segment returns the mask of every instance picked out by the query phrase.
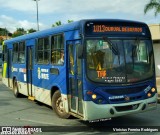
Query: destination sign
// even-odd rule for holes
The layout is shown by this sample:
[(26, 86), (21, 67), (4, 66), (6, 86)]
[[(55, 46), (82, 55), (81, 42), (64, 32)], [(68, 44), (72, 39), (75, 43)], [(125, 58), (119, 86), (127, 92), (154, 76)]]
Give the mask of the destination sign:
[(117, 23), (111, 22), (101, 22), (103, 23), (99, 22), (95, 22), (93, 23), (86, 23), (85, 28), (85, 33), (88, 35), (106, 34), (122, 34), (122, 35), (124, 34), (139, 35), (145, 36), (146, 32), (146, 28), (142, 25), (135, 24), (131, 23), (121, 23), (115, 22)]
[(114, 26), (100, 25), (93, 25), (93, 32), (131, 32), (142, 33), (143, 30), (142, 27), (131, 27), (127, 26), (129, 27), (121, 26)]

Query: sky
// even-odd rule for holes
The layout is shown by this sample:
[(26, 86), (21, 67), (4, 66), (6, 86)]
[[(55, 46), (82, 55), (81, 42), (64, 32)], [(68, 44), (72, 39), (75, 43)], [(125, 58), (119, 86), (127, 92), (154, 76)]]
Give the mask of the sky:
[[(39, 22), (40, 30), (51, 28), (52, 24), (53, 24), (57, 21), (61, 21), (63, 24), (67, 23), (67, 20), (72, 20), (77, 21), (83, 19), (119, 19), (132, 20), (144, 22), (148, 24), (159, 24), (160, 22), (160, 13), (156, 18), (154, 15), (154, 10), (149, 11), (145, 16), (144, 11), (144, 6), (151, 0), (39, 0), (38, 3), (39, 18)], [(36, 2), (33, 0), (0, 0), (0, 26), (1, 28), (5, 28), (11, 32), (13, 32), (18, 28), (23, 28), (26, 30), (32, 28), (37, 29), (37, 13)]]

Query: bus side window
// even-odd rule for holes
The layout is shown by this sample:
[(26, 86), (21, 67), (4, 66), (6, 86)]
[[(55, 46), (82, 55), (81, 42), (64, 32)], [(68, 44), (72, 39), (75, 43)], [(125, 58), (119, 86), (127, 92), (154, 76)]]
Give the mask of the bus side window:
[(5, 62), (7, 61), (7, 45), (4, 45), (3, 48), (2, 61)]
[(61, 34), (59, 35), (55, 35), (51, 37), (51, 63), (57, 65), (63, 65), (64, 63), (64, 54), (65, 56), (64, 51), (64, 42), (63, 35)]
[(50, 50), (49, 37), (43, 37), (45, 38), (40, 38), (38, 39), (37, 50), (37, 63), (40, 64), (48, 64), (50, 60), (49, 58), (50, 56)]
[(18, 61), (18, 46), (19, 44), (18, 43), (14, 43), (13, 46), (13, 63), (17, 63)]
[(48, 64), (50, 60), (49, 61), (50, 57), (50, 49), (49, 38), (47, 37), (45, 38), (44, 39), (44, 63), (47, 64)]
[(20, 44), (19, 42), (19, 48), (18, 55), (18, 59), (19, 63), (25, 63), (25, 42), (21, 42)]
[(43, 62), (43, 47), (44, 49), (43, 44), (43, 38), (39, 38), (41, 39), (38, 39), (37, 50), (37, 63), (42, 64)]

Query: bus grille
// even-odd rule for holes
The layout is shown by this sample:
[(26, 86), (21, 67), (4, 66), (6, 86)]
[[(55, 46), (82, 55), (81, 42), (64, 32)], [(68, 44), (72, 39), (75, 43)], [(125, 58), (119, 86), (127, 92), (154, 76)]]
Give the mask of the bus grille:
[(119, 106), (115, 107), (116, 111), (119, 112), (132, 110), (136, 110), (139, 106), (139, 104), (135, 104), (135, 105), (121, 106)]

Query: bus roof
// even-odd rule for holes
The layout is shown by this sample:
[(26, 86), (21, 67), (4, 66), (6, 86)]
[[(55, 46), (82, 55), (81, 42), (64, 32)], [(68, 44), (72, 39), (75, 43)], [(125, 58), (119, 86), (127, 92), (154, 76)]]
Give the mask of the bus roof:
[(66, 24), (59, 26), (44, 30), (28, 34), (27, 34), (20, 36), (7, 40), (5, 40), (5, 43), (20, 41), (39, 37), (44, 37), (44, 35), (49, 35), (67, 31), (74, 30), (81, 28), (81, 25), (83, 29), (83, 25), (87, 22), (97, 21), (98, 22), (106, 22), (110, 23), (108, 22), (114, 23), (112, 22), (123, 24), (124, 22), (127, 23), (137, 23), (137, 24), (146, 26), (148, 25), (142, 22), (128, 20), (116, 19), (83, 19), (85, 20), (81, 20), (67, 24)]

